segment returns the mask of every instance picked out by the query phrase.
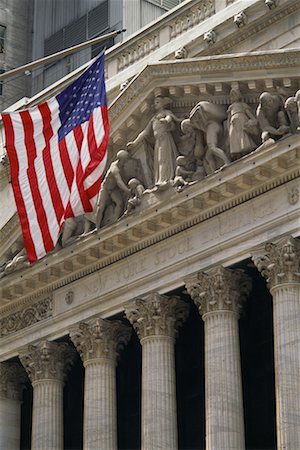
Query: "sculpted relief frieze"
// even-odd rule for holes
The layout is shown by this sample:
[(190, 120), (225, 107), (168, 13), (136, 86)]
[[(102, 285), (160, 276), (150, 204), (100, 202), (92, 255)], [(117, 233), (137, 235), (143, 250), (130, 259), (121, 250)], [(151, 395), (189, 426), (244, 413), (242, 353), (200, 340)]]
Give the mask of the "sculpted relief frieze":
[(6, 316), (0, 320), (0, 338), (4, 337), (10, 334), (26, 328), (39, 322), (52, 317), (52, 295), (45, 298), (18, 311)]

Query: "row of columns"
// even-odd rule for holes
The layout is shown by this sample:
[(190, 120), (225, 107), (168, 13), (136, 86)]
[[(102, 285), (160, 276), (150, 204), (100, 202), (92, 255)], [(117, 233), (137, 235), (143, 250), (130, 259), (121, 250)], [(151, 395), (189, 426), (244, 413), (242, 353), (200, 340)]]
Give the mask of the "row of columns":
[[(245, 450), (242, 387), (238, 323), (241, 308), (251, 289), (251, 279), (240, 270), (233, 270), (218, 266), (206, 272), (199, 272), (186, 280), (187, 291), (198, 307), (204, 321), (205, 355), (205, 392), (206, 450)], [(177, 449), (176, 379), (174, 345), (177, 331), (188, 316), (188, 305), (179, 298), (152, 293), (146, 297), (133, 300), (126, 305), (125, 313), (139, 337), (142, 347), (142, 407), (141, 420), (142, 450)], [(277, 440), (279, 450), (293, 450), (300, 447), (300, 269), (300, 243), (292, 238), (286, 238), (277, 244), (267, 244), (265, 256), (252, 258), (258, 269), (266, 279), (273, 297), (274, 319), (274, 343), (276, 398)], [(85, 369), (84, 408), (84, 450), (117, 450), (116, 387), (115, 369), (119, 352), (129, 339), (131, 330), (121, 322), (107, 320), (97, 317), (69, 329), (70, 336), (83, 362)], [(33, 391), (32, 450), (63, 450), (63, 384), (77, 352), (66, 344), (46, 341), (26, 348), (18, 355), (32, 383)], [(17, 431), (20, 427), (20, 405), (23, 375), (18, 376), (19, 367), (8, 362), (0, 364), (0, 450), (18, 450)]]

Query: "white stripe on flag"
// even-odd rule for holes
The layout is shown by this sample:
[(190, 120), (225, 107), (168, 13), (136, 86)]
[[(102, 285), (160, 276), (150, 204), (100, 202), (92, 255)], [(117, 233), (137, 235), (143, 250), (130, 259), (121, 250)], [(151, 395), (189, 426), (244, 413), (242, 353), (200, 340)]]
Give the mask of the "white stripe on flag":
[(59, 226), (57, 222), (56, 216), (50, 192), (45, 169), (43, 158), (43, 151), (45, 148), (45, 139), (43, 133), (43, 123), (41, 114), (39, 110), (35, 109), (33, 113), (30, 110), (30, 114), (33, 122), (34, 129), (34, 137), (37, 155), (37, 156), (34, 162), (35, 171), (37, 176), (38, 186), (42, 200), (43, 206), (46, 214), (46, 218), (48, 225), (49, 231), (52, 239), (54, 243), (57, 241), (57, 237), (59, 232)]
[(95, 109), (93, 113), (93, 119), (94, 133), (97, 145), (97, 147), (99, 147), (101, 143), (104, 136), (104, 130), (102, 112), (101, 107), (99, 107)]
[(24, 174), (19, 179), (19, 184), (25, 207), (29, 225), (29, 229), (35, 250), (38, 258), (45, 254), (45, 249), (42, 234), (40, 229), (34, 204), (29, 181), (27, 175), (28, 162), (27, 153), (23, 150), (26, 148), (25, 143), (25, 135), (23, 125), (20, 114), (15, 113), (10, 115), (12, 122), (14, 131), (15, 147), (19, 164), (19, 173)]

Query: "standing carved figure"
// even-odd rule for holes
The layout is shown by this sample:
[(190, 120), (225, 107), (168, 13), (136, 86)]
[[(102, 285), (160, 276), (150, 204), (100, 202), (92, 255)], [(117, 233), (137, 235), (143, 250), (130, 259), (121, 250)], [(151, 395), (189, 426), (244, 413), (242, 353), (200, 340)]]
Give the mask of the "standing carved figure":
[(131, 150), (137, 147), (141, 142), (145, 140), (149, 142), (154, 139), (154, 179), (155, 189), (161, 190), (169, 186), (170, 182), (174, 177), (175, 172), (176, 160), (178, 153), (172, 133), (175, 129), (175, 124), (180, 121), (176, 117), (170, 110), (165, 108), (170, 104), (170, 99), (167, 97), (162, 97), (160, 96), (155, 98), (154, 105), (156, 112), (146, 127), (137, 137), (133, 142), (129, 142), (127, 145), (128, 150)]
[(207, 101), (200, 101), (192, 110), (189, 117), (192, 126), (197, 129), (203, 131), (206, 142), (206, 154), (205, 158), (209, 166), (210, 172), (213, 172), (223, 165), (231, 163), (224, 150), (218, 146), (224, 140), (223, 123), (227, 117), (227, 115), (223, 108)]
[(286, 116), (283, 107), (282, 100), (278, 95), (274, 95), (268, 92), (263, 92), (260, 96), (259, 100), (259, 104), (257, 108), (256, 115), (262, 132), (261, 136), (263, 143), (270, 139), (272, 143), (277, 140), (289, 132), (290, 128), (287, 124)]
[(227, 110), (228, 116), (228, 121), (227, 123), (228, 127), (229, 139), (230, 153), (232, 160), (235, 160), (255, 149), (257, 145), (253, 138), (254, 134), (258, 134), (258, 122), (248, 105), (242, 101), (242, 97), (240, 91), (236, 89), (231, 89), (230, 96), (231, 104)]
[(102, 183), (98, 198), (96, 209), (96, 226), (98, 230), (101, 226), (106, 208), (111, 206), (113, 209), (113, 215), (116, 219), (120, 217), (124, 210), (124, 202), (122, 192), (124, 192), (127, 196), (130, 194), (130, 190), (124, 182), (121, 176), (120, 170), (122, 169), (129, 158), (129, 154), (124, 150), (120, 150), (117, 154), (117, 160), (112, 162), (108, 170)]

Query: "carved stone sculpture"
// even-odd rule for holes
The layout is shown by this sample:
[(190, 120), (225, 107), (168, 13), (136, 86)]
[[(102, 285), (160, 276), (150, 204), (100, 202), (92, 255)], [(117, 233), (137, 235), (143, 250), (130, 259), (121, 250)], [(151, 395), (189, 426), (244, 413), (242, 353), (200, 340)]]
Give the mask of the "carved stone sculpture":
[(232, 88), (230, 95), (231, 104), (227, 110), (228, 116), (227, 124), (228, 128), (230, 152), (231, 159), (235, 160), (255, 149), (258, 146), (254, 139), (254, 136), (259, 134), (258, 129), (258, 122), (248, 105), (242, 101), (242, 97), (240, 91)]
[(271, 143), (280, 138), (289, 132), (290, 128), (287, 124), (287, 120), (285, 112), (283, 108), (282, 100), (279, 95), (275, 95), (268, 92), (263, 92), (259, 98), (259, 104), (257, 108), (256, 115), (263, 135), (261, 135), (263, 143), (267, 141)]
[(83, 231), (83, 216), (78, 216), (80, 217), (73, 217), (75, 218), (70, 217), (65, 220), (61, 237), (61, 243), (62, 247), (69, 245), (74, 242)]
[(176, 160), (177, 165), (175, 173), (175, 179), (174, 177), (173, 187), (175, 187), (178, 192), (182, 191), (189, 183), (187, 182), (191, 181), (194, 174), (194, 171), (188, 170), (188, 162), (185, 156), (178, 156)]
[[(298, 90), (295, 95), (295, 100), (297, 105), (298, 111), (298, 120), (300, 125), (300, 90)], [(300, 126), (298, 126), (297, 131), (300, 131)]]
[(278, 1), (279, 0), (265, 0), (265, 3), (267, 7), (268, 5), (269, 9), (273, 9), (276, 8)]
[(11, 261), (8, 261), (4, 269), (4, 273), (6, 274), (18, 269), (24, 266), (25, 265), (29, 264), (25, 248), (22, 248), (14, 257)]
[(234, 23), (238, 26), (236, 27), (240, 28), (246, 25), (247, 21), (247, 17), (244, 11), (242, 11), (240, 12), (234, 16)]
[(206, 148), (206, 154), (205, 158), (208, 164), (209, 171), (213, 172), (223, 165), (230, 163), (230, 160), (225, 151), (220, 146), (222, 142), (224, 142), (223, 122), (227, 117), (226, 113), (222, 107), (206, 101), (200, 101), (192, 110), (189, 117), (191, 123), (194, 128), (200, 130), (204, 133)]
[(175, 59), (183, 59), (188, 57), (188, 53), (185, 47), (182, 47), (176, 50), (174, 55), (175, 57)]
[(142, 196), (145, 189), (141, 182), (137, 179), (133, 178), (129, 180), (128, 185), (131, 194), (130, 195), (129, 200), (128, 198), (127, 208), (124, 214), (127, 214), (133, 211), (141, 202)]
[(213, 30), (209, 30), (211, 31), (206, 32), (203, 37), (204, 41), (207, 42), (208, 45), (211, 45), (215, 43), (217, 38), (216, 32)]
[(166, 188), (170, 185), (170, 181), (174, 179), (176, 157), (178, 156), (178, 152), (172, 133), (175, 129), (176, 124), (179, 120), (167, 107), (170, 103), (170, 99), (166, 97), (157, 96), (154, 101), (154, 105), (156, 112), (146, 127), (137, 137), (133, 142), (129, 142), (127, 145), (128, 150), (133, 150), (141, 143), (145, 141), (154, 143), (154, 159), (153, 166), (155, 190), (161, 190)]
[[(300, 121), (299, 119), (297, 102), (295, 97), (290, 97), (286, 99), (284, 106), (288, 119), (289, 119), (290, 129), (292, 133), (296, 133), (300, 125)], [(300, 90), (299, 93), (300, 95)]]
[(113, 215), (116, 219), (120, 217), (124, 210), (124, 205), (123, 192), (128, 196), (130, 194), (130, 190), (122, 179), (120, 172), (129, 158), (129, 154), (124, 150), (120, 150), (117, 154), (118, 159), (112, 162), (108, 170), (102, 183), (97, 202), (96, 211), (96, 225), (97, 229), (101, 228), (105, 211), (109, 208), (108, 214)]

